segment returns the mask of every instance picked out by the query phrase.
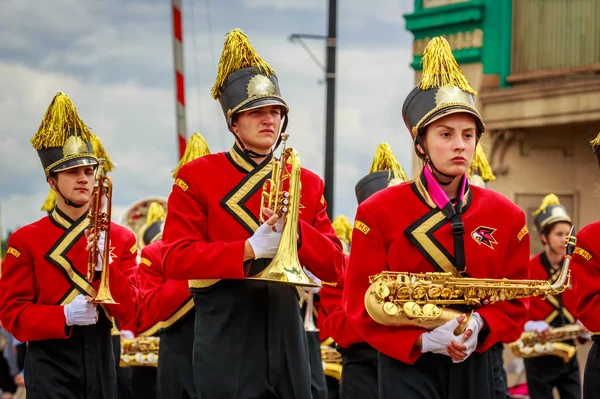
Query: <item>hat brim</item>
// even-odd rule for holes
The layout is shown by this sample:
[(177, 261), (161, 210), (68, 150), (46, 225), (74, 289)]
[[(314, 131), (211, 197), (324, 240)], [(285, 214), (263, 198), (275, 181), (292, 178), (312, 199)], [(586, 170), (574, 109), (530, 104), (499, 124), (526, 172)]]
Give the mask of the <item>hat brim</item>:
[(478, 132), (478, 136), (481, 136), (485, 130), (485, 125), (480, 114), (473, 108), (466, 105), (454, 105), (441, 108), (435, 112), (425, 120), (419, 128), (419, 133), (423, 132), (426, 128), (428, 126), (434, 122), (442, 118), (452, 114), (462, 113), (466, 113), (472, 116), (475, 120), (477, 126)]
[(283, 100), (276, 97), (269, 97), (265, 98), (262, 98), (251, 101), (244, 105), (234, 112), (234, 114), (244, 112), (255, 109), (273, 105), (277, 105), (284, 108), (286, 115), (289, 111), (289, 108)]
[(61, 172), (83, 166), (98, 166), (98, 159), (92, 156), (86, 155), (77, 158), (71, 159), (62, 163), (61, 163), (48, 171), (49, 175), (51, 173)]

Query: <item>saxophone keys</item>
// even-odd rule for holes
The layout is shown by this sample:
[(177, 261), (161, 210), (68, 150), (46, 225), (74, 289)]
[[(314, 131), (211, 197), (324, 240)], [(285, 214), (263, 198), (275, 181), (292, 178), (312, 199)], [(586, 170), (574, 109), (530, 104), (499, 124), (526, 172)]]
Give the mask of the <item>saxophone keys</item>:
[(379, 282), (376, 287), (375, 289), (375, 293), (379, 299), (383, 300), (387, 298), (390, 294), (390, 291), (387, 285), (383, 282)]
[(405, 315), (409, 318), (414, 318), (420, 316), (422, 313), (421, 307), (416, 303), (414, 302), (406, 302), (403, 306), (403, 310)]
[(395, 303), (391, 302), (385, 302), (383, 306), (383, 309), (386, 314), (390, 316), (395, 316), (397, 315), (399, 311), (398, 307)]
[(432, 287), (428, 290), (428, 294), (427, 294), (430, 299), (436, 299), (440, 297), (442, 293), (442, 289), (441, 291), (439, 287)]
[(428, 303), (423, 306), (423, 315), (429, 317), (435, 318), (439, 318), (442, 314), (442, 310), (437, 306), (434, 304)]

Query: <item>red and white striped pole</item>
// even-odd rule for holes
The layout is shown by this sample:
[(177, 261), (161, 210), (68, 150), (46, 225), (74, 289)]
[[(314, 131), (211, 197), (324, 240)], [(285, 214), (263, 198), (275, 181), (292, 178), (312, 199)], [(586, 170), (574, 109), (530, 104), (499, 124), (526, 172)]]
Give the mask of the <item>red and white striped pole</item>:
[(185, 90), (184, 71), (183, 38), (182, 13), (181, 10), (181, 0), (172, 0), (172, 13), (173, 35), (173, 53), (175, 77), (175, 82), (176, 118), (179, 155), (180, 160), (185, 151), (187, 139), (187, 130), (185, 108)]

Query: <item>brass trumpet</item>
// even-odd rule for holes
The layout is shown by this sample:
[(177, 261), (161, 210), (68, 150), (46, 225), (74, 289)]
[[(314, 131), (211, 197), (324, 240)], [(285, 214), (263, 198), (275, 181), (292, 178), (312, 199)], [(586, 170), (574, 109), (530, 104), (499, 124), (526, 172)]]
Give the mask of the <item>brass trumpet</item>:
[[(104, 167), (105, 159), (100, 157), (99, 162), (95, 175), (95, 187), (92, 196), (92, 207), (89, 212), (88, 217), (90, 220), (90, 227), (95, 236), (88, 254), (87, 282), (93, 282), (98, 256), (98, 242), (101, 232), (104, 231), (104, 246), (102, 256), (102, 268), (99, 287), (96, 295), (92, 302), (98, 304), (117, 304), (111, 294), (109, 286), (110, 235), (111, 216), (112, 204), (112, 179), (106, 175)], [(106, 189), (107, 204), (107, 208), (106, 212), (103, 211), (102, 202), (102, 196)]]
[[(539, 296), (544, 298), (550, 294), (557, 294), (563, 292), (569, 284), (570, 278), (569, 264), (577, 242), (571, 231), (570, 235), (566, 238), (567, 249), (564, 263), (559, 276), (555, 282), (551, 284), (545, 280), (520, 280), (473, 278), (458, 277), (451, 273), (434, 272), (430, 273), (384, 272), (370, 277), (370, 285), (364, 297), (366, 311), (373, 320), (380, 324), (392, 326), (412, 325), (432, 330), (463, 314), (461, 311), (447, 307), (451, 305), (466, 305), (473, 308), (501, 301), (508, 301), (514, 299)], [(467, 317), (454, 333), (458, 335), (463, 331), (470, 317)]]
[[(285, 148), (289, 134), (282, 132), (282, 152), (279, 161), (273, 160), (272, 178), (265, 181), (261, 197), (261, 222), (265, 222), (262, 212), (263, 207), (269, 208), (279, 215), (285, 221), (280, 242), (276, 255), (265, 269), (250, 279), (282, 283), (296, 286), (319, 287), (305, 273), (298, 257), (297, 233), (298, 229), (301, 183), (300, 179), (301, 167), (298, 153), (292, 148)], [(287, 190), (284, 189), (284, 182), (287, 182)]]

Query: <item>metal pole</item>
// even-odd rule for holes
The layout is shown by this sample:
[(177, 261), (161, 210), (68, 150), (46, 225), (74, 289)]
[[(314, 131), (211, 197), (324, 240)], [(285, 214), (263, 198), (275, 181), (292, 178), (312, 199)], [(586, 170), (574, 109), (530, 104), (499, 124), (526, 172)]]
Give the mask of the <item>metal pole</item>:
[(337, 14), (337, 0), (329, 0), (328, 27), (327, 47), (326, 70), (327, 93), (326, 96), (326, 123), (325, 162), (324, 196), (328, 205), (327, 212), (330, 219), (332, 220), (334, 216), (334, 166), (335, 144), (335, 83), (336, 61)]
[(185, 109), (185, 87), (184, 74), (183, 37), (182, 16), (181, 5), (181, 0), (172, 0), (172, 15), (173, 37), (173, 54), (175, 77), (175, 92), (176, 114), (176, 122), (178, 142), (179, 158), (180, 160), (185, 151), (187, 140), (187, 131)]

